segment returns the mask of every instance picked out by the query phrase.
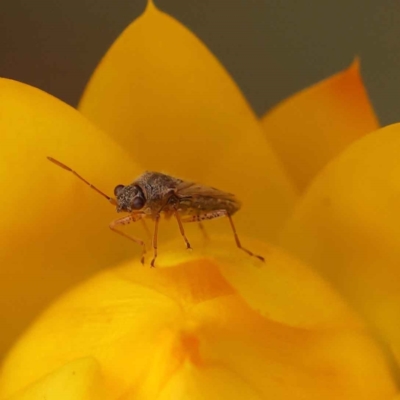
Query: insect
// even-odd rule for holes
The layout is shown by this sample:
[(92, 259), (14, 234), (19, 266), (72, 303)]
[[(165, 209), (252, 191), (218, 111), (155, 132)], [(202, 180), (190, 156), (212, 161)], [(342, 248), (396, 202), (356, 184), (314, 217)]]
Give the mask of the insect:
[(228, 217), (237, 247), (252, 256), (264, 261), (263, 257), (255, 254), (242, 246), (231, 216), (240, 209), (240, 204), (234, 195), (214, 188), (183, 180), (157, 172), (145, 172), (129, 185), (117, 185), (114, 190), (115, 198), (108, 196), (72, 169), (59, 161), (51, 157), (47, 157), (51, 162), (72, 173), (78, 178), (109, 201), (112, 205), (116, 206), (116, 212), (125, 212), (129, 214), (111, 222), (109, 226), (111, 230), (141, 246), (142, 250), (141, 261), (143, 265), (146, 251), (145, 241), (129, 235), (118, 229), (118, 227), (149, 218), (154, 220), (154, 230), (152, 239), (153, 257), (150, 265), (154, 268), (157, 255), (157, 241), (159, 221), (162, 214), (167, 218), (175, 217), (181, 234), (185, 242), (187, 249), (191, 249), (191, 245), (185, 234), (183, 223), (192, 222), (199, 222), (220, 217)]

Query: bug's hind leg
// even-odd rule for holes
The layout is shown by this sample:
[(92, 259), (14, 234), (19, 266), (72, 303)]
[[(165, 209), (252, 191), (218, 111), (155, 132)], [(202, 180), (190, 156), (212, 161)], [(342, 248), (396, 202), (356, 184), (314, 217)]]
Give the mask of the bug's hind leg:
[(225, 216), (228, 217), (234, 236), (237, 247), (245, 252), (249, 255), (257, 258), (260, 260), (265, 262), (265, 260), (262, 256), (255, 254), (242, 246), (240, 241), (235, 227), (231, 215), (225, 210), (215, 210), (203, 214), (182, 218), (182, 222), (192, 222), (213, 219)]
[(226, 215), (228, 218), (230, 222), (231, 227), (234, 235), (237, 247), (244, 251), (251, 256), (253, 256), (259, 259), (264, 262), (265, 262), (265, 258), (259, 255), (257, 255), (247, 249), (242, 246), (240, 241), (235, 227), (231, 216), (227, 212)]
[(191, 250), (192, 248), (189, 241), (186, 236), (184, 230), (181, 218), (177, 210), (174, 214), (175, 216), (179, 226), (180, 232), (186, 244), (186, 248)]
[(204, 226), (201, 221), (198, 221), (198, 224), (199, 228), (202, 232), (204, 240), (207, 241), (209, 240), (209, 236), (207, 232), (204, 227)]

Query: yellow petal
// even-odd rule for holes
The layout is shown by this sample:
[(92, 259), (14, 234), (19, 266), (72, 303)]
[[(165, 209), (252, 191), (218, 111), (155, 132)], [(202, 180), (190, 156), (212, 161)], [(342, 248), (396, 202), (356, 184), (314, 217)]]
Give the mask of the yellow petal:
[(93, 359), (87, 358), (74, 361), (67, 364), (31, 385), (27, 388), (7, 399), (8, 400), (96, 400), (106, 399), (103, 386), (99, 366)]
[(145, 169), (156, 170), (235, 193), (243, 201), (246, 211), (238, 215), (238, 224), (242, 232), (263, 238), (272, 238), (283, 220), (288, 214), (294, 202), (294, 192), (292, 187), (265, 138), (262, 128), (235, 84), (218, 61), (191, 32), (171, 17), (161, 12), (150, 2), (145, 13), (125, 30), (105, 56), (92, 77), (79, 107), (82, 112), (107, 132), (134, 156), (135, 160)]
[(339, 153), (355, 140), (377, 129), (378, 123), (361, 78), (358, 58), (349, 68), (298, 93), (284, 101), (263, 117), (262, 122), (268, 139), (276, 152), (281, 158), (288, 172), (300, 190), (304, 189), (320, 169), (331, 159)]
[(399, 157), (400, 151), (400, 125), (396, 124), (377, 131), (352, 145), (326, 168), (315, 180), (300, 203), (294, 215), (282, 233), (282, 245), (317, 269), (334, 283), (357, 308), (368, 318), (391, 345), (400, 361), (400, 326), (397, 321), (400, 314), (400, 169)]
[(175, 249), (182, 247), (182, 240), (161, 244), (160, 255), (158, 259), (158, 265), (164, 266), (173, 266), (179, 263), (195, 263), (199, 256), (218, 259), (219, 271), (227, 282), (238, 292), (251, 308), (255, 309), (264, 316), (271, 320), (295, 327), (316, 329), (341, 328), (356, 328), (362, 325), (338, 294), (317, 274), (305, 265), (278, 248), (271, 246), (247, 238), (241, 242), (245, 247), (267, 259), (265, 264), (236, 248), (233, 237), (213, 237), (212, 241), (207, 242), (205, 247), (194, 247), (194, 251), (190, 252), (181, 251), (177, 254)]
[(238, 378), (236, 373), (225, 368), (219, 367), (213, 367), (209, 368), (205, 371), (192, 368), (190, 365), (185, 365), (168, 383), (162, 390), (158, 398), (160, 400), (168, 400), (172, 398), (178, 400), (190, 399), (195, 400), (243, 399), (250, 400), (260, 400), (265, 397), (246, 382)]
[[(373, 363), (382, 361), (367, 338), (362, 335), (348, 332), (332, 333), (315, 333), (299, 331), (288, 332), (285, 328), (272, 325), (261, 327), (248, 324), (243, 328), (258, 330), (258, 334), (254, 332), (243, 333), (220, 331), (210, 340), (210, 345), (204, 349), (204, 357), (209, 357), (212, 361), (206, 369), (185, 368), (173, 377), (164, 390), (173, 398), (182, 399), (221, 399), (225, 398), (240, 399), (319, 399), (380, 399), (392, 396), (396, 391), (396, 387), (389, 382), (387, 372), (377, 371), (379, 375), (375, 375)], [(248, 322), (240, 320), (238, 324)], [(164, 395), (163, 400), (169, 397)]]
[[(252, 307), (268, 318), (294, 327), (327, 329), (332, 328), (357, 327), (360, 323), (348, 307), (329, 285), (310, 269), (299, 261), (276, 248), (271, 247), (263, 251), (267, 260), (267, 264), (256, 263), (257, 267), (249, 268), (248, 266), (252, 259), (249, 260), (247, 255), (236, 254), (232, 249), (229, 257), (220, 255), (221, 260), (220, 271), (225, 278), (241, 295), (248, 303)], [(218, 254), (215, 250), (212, 254)], [(251, 248), (256, 247), (254, 243)]]
[(47, 302), (69, 285), (96, 270), (139, 252), (135, 247), (110, 232), (107, 225), (115, 216), (114, 207), (71, 174), (49, 162), (47, 156), (55, 157), (74, 168), (90, 181), (108, 193), (112, 193), (115, 184), (130, 180), (138, 171), (127, 155), (113, 141), (98, 130), (75, 110), (49, 95), (36, 89), (11, 80), (0, 79), (0, 130), (1, 134), (0, 159), (1, 214), (0, 223), (0, 290), (1, 294), (0, 311), (2, 330), (0, 337), (0, 354)]
[[(104, 375), (105, 386), (111, 397), (123, 400), (227, 398), (284, 399), (288, 398), (361, 399), (374, 400), (394, 396), (395, 390), (386, 361), (374, 343), (360, 327), (351, 326), (345, 327), (339, 321), (342, 315), (337, 314), (338, 324), (332, 329), (325, 324), (309, 329), (291, 326), (268, 318), (267, 305), (261, 313), (249, 303), (221, 273), (226, 267), (218, 256), (212, 257), (205, 252), (205, 258), (190, 258), (179, 262), (180, 253), (169, 251), (156, 269), (144, 268), (137, 263), (130, 263), (117, 269), (104, 272), (72, 291), (49, 309), (21, 339), (4, 364), (0, 379), (0, 397), (14, 392), (63, 364), (80, 357), (92, 356), (99, 361)], [(248, 263), (237, 263), (231, 267), (253, 269), (258, 265), (247, 256)], [(287, 285), (287, 271), (280, 282), (282, 291), (292, 290), (291, 284)], [(275, 271), (277, 285), (281, 271), (274, 263), (263, 266)], [(303, 304), (293, 303), (293, 309), (307, 314)], [(295, 265), (293, 272), (301, 283), (302, 270)], [(314, 293), (316, 302), (327, 299), (318, 292)], [(333, 297), (326, 304), (327, 308), (334, 304)], [(219, 244), (227, 250), (226, 243)], [(173, 257), (176, 261), (174, 265), (170, 262)], [(292, 268), (288, 260), (287, 270)]]

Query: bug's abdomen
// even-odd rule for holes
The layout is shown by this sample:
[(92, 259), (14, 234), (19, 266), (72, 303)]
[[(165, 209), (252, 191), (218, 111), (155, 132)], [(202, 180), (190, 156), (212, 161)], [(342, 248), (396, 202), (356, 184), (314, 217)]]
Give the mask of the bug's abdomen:
[(219, 198), (204, 196), (197, 196), (187, 199), (181, 199), (179, 203), (179, 209), (182, 214), (193, 215), (198, 215), (206, 213), (210, 211), (222, 210), (226, 210), (229, 215), (233, 215), (237, 211), (240, 209), (240, 203), (233, 197), (229, 199), (223, 198)]

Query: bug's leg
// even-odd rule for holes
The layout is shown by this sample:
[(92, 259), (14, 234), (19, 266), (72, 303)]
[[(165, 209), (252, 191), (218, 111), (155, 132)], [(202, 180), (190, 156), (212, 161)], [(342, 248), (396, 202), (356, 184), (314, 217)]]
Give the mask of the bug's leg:
[(230, 216), (226, 210), (214, 210), (216, 211), (211, 211), (200, 215), (190, 216), (183, 218), (183, 222), (192, 222), (213, 219), (224, 216), (228, 217), (235, 239), (236, 244), (238, 248), (244, 251), (251, 256), (253, 256), (261, 260), (261, 261), (265, 261), (264, 257), (255, 254), (250, 251), (242, 246), (241, 244), (235, 227), (231, 216)]
[(238, 235), (231, 216), (226, 211), (226, 215), (228, 218), (230, 223), (235, 239), (237, 247), (244, 251), (251, 256), (253, 256), (261, 260), (261, 261), (265, 261), (264, 257), (257, 255), (253, 253), (247, 249), (243, 247), (242, 246), (239, 239)]
[(99, 194), (106, 198), (112, 205), (117, 205), (117, 203), (115, 199), (107, 195), (97, 188), (75, 171), (69, 167), (57, 160), (51, 157), (47, 157), (47, 159), (55, 164), (73, 174), (87, 185), (94, 190)]
[(158, 253), (157, 252), (157, 248), (158, 230), (158, 226), (160, 217), (159, 213), (155, 218), (155, 222), (153, 240), (153, 249), (154, 253), (153, 258), (151, 262), (151, 267), (155, 267), (155, 261), (157, 257)]
[(178, 223), (180, 231), (181, 234), (184, 239), (184, 240), (186, 244), (186, 248), (188, 249), (192, 249), (190, 243), (187, 238), (185, 234), (183, 226), (182, 221), (178, 212), (179, 211), (175, 211), (174, 214)]
[(144, 230), (145, 230), (148, 237), (150, 240), (152, 237), (152, 235), (147, 224), (146, 223), (145, 219), (143, 218), (141, 218), (142, 226), (143, 224)]
[(198, 223), (199, 228), (202, 232), (204, 239), (204, 240), (208, 241), (209, 240), (209, 236), (206, 231), (204, 227), (204, 226), (200, 220)]
[(111, 222), (109, 226), (111, 230), (128, 239), (142, 246), (142, 252), (141, 263), (144, 264), (144, 258), (146, 251), (146, 249), (144, 241), (140, 239), (130, 236), (116, 228), (117, 226), (130, 224), (131, 222), (135, 222), (139, 219), (142, 219), (142, 216), (138, 216), (134, 217), (133, 215), (129, 215), (115, 220)]

